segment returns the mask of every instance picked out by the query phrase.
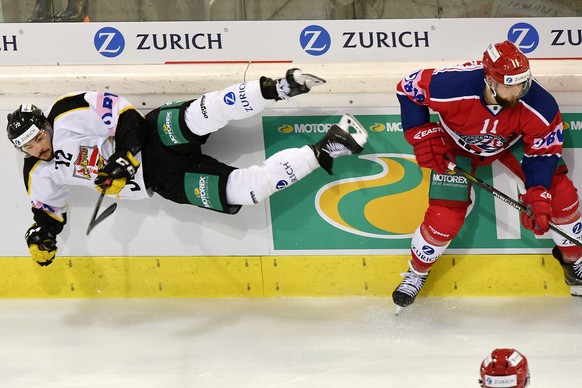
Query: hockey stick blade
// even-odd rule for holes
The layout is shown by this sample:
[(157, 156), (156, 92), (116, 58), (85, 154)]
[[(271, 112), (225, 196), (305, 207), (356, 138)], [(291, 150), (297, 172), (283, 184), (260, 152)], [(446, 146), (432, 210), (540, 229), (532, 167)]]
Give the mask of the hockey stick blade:
[[(532, 211), (521, 203), (517, 201), (485, 182), (474, 176), (452, 162), (449, 162), (448, 169), (464, 176), (468, 179), (473, 182), (486, 191), (490, 193), (497, 198), (521, 212), (525, 213), (530, 216), (532, 216)], [(582, 242), (569, 234), (551, 221), (549, 223), (549, 228), (575, 245), (582, 248)]]
[(115, 211), (117, 207), (117, 203), (113, 203), (100, 214), (96, 217), (93, 217), (88, 226), (86, 234), (87, 234), (88, 236), (92, 229), (108, 217)]
[(107, 208), (96, 218), (94, 222), (94, 226), (98, 224), (104, 220), (108, 217), (113, 214), (117, 207), (117, 203), (113, 203)]
[(98, 216), (98, 213), (104, 199), (107, 187), (111, 185), (111, 179), (107, 179), (101, 186), (102, 189), (97, 202), (89, 224), (86, 233), (87, 236), (94, 227), (108, 217), (116, 210), (117, 204), (115, 203), (109, 206), (103, 213)]

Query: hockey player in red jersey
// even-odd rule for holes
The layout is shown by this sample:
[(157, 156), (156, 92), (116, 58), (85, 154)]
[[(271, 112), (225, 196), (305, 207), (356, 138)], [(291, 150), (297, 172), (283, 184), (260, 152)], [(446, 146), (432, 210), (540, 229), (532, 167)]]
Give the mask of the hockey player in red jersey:
[(530, 380), (530, 375), (527, 358), (515, 349), (504, 348), (495, 349), (489, 354), (488, 354), (482, 362), (480, 368), (480, 376), (479, 383), (481, 387), (486, 388), (502, 387), (513, 388), (525, 388), (529, 386)]
[[(431, 178), (436, 174), (446, 174), (449, 159), (474, 174), (479, 167), (499, 160), (524, 182), (527, 191), (519, 198), (533, 213), (533, 217), (522, 214), (522, 224), (537, 235), (545, 234), (549, 229), (549, 220), (580, 240), (582, 234), (582, 226), (577, 191), (567, 174), (567, 169), (561, 157), (563, 142), (563, 127), (561, 113), (555, 100), (531, 75), (528, 59), (510, 40), (488, 46), (481, 62), (473, 62), (460, 66), (415, 71), (397, 84), (397, 94), (401, 107), (402, 124), (405, 138), (413, 146), (418, 166), (433, 169)], [(471, 184), (467, 179), (459, 179), (460, 185), (438, 185), (438, 179), (431, 179), (428, 208), (423, 221), (414, 233), (411, 244), (411, 259), (403, 280), (393, 292), (393, 302), (401, 308), (413, 303), (428, 277), (430, 269), (442, 254), (463, 225), (470, 201), (469, 196)], [(552, 254), (561, 264), (572, 295), (582, 296), (582, 250), (553, 231), (549, 231), (556, 245)], [(510, 150), (524, 147), (520, 164)], [(439, 122), (430, 122), (429, 109), (438, 114)]]
[(291, 68), (283, 78), (275, 80), (267, 77), (231, 86), (223, 90), (203, 94), (199, 99), (166, 104), (143, 116), (124, 98), (110, 93), (92, 92), (73, 93), (59, 98), (45, 114), (33, 105), (23, 105), (8, 116), (7, 136), (14, 146), (25, 153), (24, 181), (31, 200), (34, 223), (28, 230), (25, 237), (33, 259), (43, 266), (51, 264), (57, 251), (56, 238), (65, 226), (70, 186), (88, 186), (120, 198), (137, 199), (149, 197), (156, 193), (173, 202), (193, 205), (228, 214), (236, 214), (242, 206), (259, 203), (278, 191), (293, 184), (320, 167), (332, 175), (333, 159), (340, 156), (360, 153), (367, 140), (366, 130), (351, 116), (347, 114), (315, 144), (283, 150), (271, 156), (261, 164), (242, 169), (229, 166), (203, 153), (202, 148), (209, 135), (230, 122), (254, 116), (275, 102), (309, 92), (312, 87), (324, 83), (323, 79)]

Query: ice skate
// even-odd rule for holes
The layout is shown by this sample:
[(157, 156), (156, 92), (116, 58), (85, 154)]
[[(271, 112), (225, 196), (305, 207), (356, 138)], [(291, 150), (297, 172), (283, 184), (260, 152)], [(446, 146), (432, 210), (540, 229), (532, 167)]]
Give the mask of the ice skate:
[(562, 267), (564, 274), (565, 283), (570, 287), (570, 292), (572, 296), (582, 296), (582, 258), (578, 259), (575, 263), (565, 263), (562, 256), (562, 253), (556, 245), (552, 251), (553, 256), (559, 261)]
[[(363, 126), (350, 114), (345, 114), (338, 124), (332, 126), (323, 138), (318, 142), (310, 146), (312, 149), (321, 167), (331, 175), (333, 174), (333, 158), (360, 153), (367, 141), (368, 135)], [(350, 133), (349, 130), (350, 127), (354, 129), (356, 133)]]
[(392, 295), (393, 301), (397, 306), (396, 315), (400, 312), (402, 308), (406, 307), (412, 304), (424, 285), (427, 278), (428, 278), (429, 272), (419, 272), (413, 269), (409, 260), (409, 270), (406, 272), (401, 274), (404, 278), (397, 288), (394, 291)]
[(88, 0), (69, 0), (67, 6), (67, 7), (64, 11), (58, 12), (55, 16), (55, 22), (75, 22), (88, 21)]
[(293, 68), (288, 70), (287, 70), (285, 78), (277, 79), (277, 88), (278, 96), (282, 99), (288, 99), (291, 97), (309, 92), (312, 87), (323, 84), (327, 81), (311, 74), (305, 74), (299, 69)]
[(37, 0), (34, 10), (27, 22), (32, 22), (36, 23), (38, 22), (42, 23), (47, 22), (54, 22), (54, 15), (52, 11), (52, 4), (51, 0)]
[(307, 93), (315, 86), (323, 84), (327, 81), (311, 74), (304, 74), (299, 68), (294, 68), (287, 70), (285, 77), (276, 80), (266, 77), (261, 77), (260, 81), (262, 94), (266, 99), (283, 100), (287, 100), (295, 96)]

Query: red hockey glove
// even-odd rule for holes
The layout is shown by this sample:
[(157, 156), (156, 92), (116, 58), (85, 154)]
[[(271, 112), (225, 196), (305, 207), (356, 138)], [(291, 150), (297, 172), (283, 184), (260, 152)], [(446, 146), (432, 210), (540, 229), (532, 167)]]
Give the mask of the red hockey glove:
[(519, 196), (522, 203), (524, 205), (532, 211), (532, 217), (522, 211), (521, 216), (521, 220), (523, 225), (526, 229), (531, 230), (537, 235), (542, 235), (549, 230), (549, 224), (551, 217), (551, 194), (542, 186), (535, 186), (529, 188), (526, 193)]
[(445, 142), (446, 131), (437, 123), (431, 122), (421, 126), (408, 129), (404, 133), (405, 139), (413, 146), (416, 159), (419, 166), (431, 169), (440, 174), (446, 173), (448, 162), (444, 156), (449, 152)]

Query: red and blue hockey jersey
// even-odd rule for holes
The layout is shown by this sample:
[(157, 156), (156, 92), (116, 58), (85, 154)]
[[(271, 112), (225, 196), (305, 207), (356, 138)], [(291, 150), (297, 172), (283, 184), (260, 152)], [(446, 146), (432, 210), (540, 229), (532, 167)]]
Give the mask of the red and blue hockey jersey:
[(521, 164), (526, 180), (525, 184), (527, 188), (539, 185), (549, 188), (554, 173), (562, 152), (563, 142), (563, 125), (560, 110), (553, 96), (534, 80), (530, 89), (515, 109), (505, 109), (498, 105), (487, 105), (484, 99), (485, 77), (482, 65), (478, 63), (437, 69), (425, 69), (414, 72), (405, 77), (397, 86), (397, 96), (401, 105), (402, 126), (404, 131), (430, 122), (430, 109), (438, 114), (440, 123), (458, 147), (474, 155), (486, 158), (500, 154), (522, 139), (525, 153)]

